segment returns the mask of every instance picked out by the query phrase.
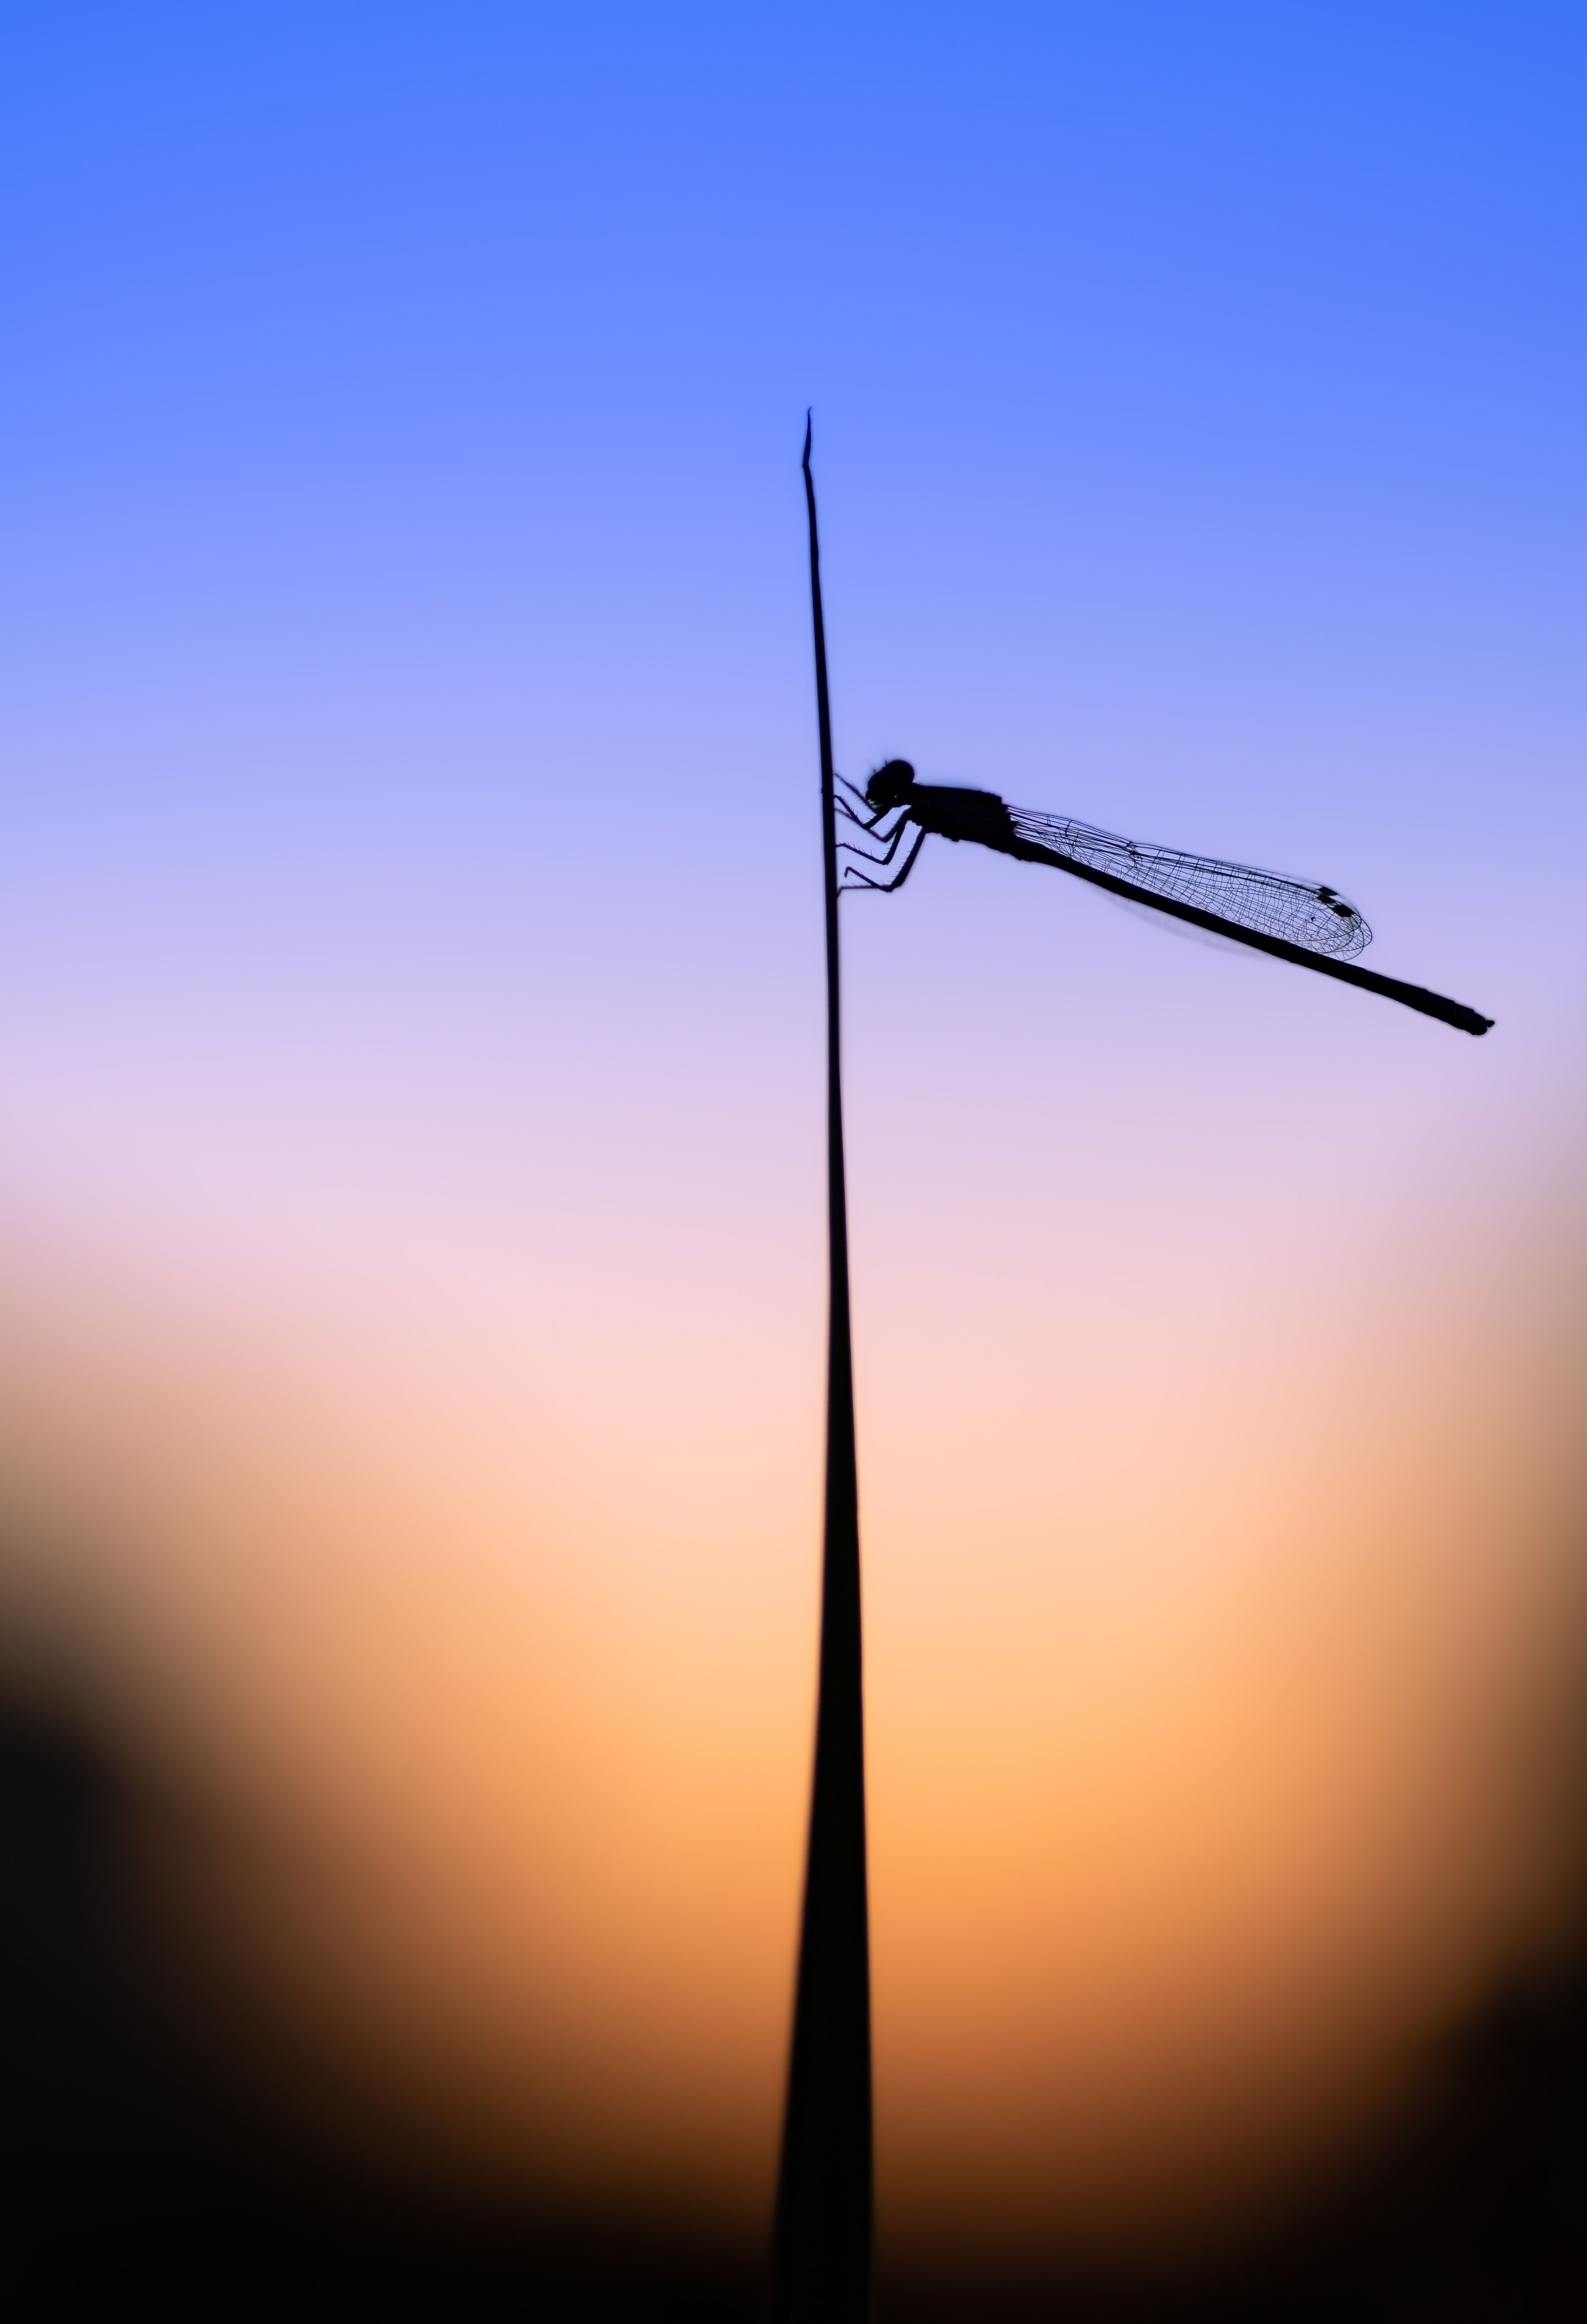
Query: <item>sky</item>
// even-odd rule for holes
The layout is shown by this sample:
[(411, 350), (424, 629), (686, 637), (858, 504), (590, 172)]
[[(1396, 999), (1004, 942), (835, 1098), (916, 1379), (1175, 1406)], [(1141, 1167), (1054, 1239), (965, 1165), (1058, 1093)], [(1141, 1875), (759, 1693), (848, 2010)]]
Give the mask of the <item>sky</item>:
[(1188, 2230), (1297, 2171), (1398, 2090), (1428, 2041), (1568, 1923), (1578, 1870), (1566, 1709), (1584, 1653), (1582, 1348), (1587, 550), (1587, 34), (1568, 7), (264, 8), (8, 8), (0, 32), (0, 1222), (4, 1618), (13, 1654), (47, 1663), (166, 1799), (208, 1799), (247, 1845), (183, 1874), (191, 1911), (318, 2080), (404, 2091), (414, 2135), (540, 2190), (764, 2220), (775, 2167), (813, 1719), (825, 1325), (820, 835), (799, 445), (812, 410), (837, 766), (858, 779), (884, 757), (1138, 836), (1331, 881), (1374, 927), (1370, 963), (1492, 1015), (1484, 1041), (1166, 927), (1060, 879), (934, 842), (901, 896), (844, 905), (845, 1044), (865, 1608), (881, 2236), (983, 2249)]

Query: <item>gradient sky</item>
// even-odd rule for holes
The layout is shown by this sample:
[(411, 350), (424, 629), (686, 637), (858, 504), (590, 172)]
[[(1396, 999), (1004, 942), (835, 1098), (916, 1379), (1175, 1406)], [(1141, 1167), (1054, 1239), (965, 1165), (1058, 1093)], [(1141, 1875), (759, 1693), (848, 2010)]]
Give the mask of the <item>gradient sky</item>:
[(413, 2081), (551, 2181), (764, 2209), (776, 2138), (810, 1740), (823, 1353), (820, 881), (799, 439), (813, 404), (838, 767), (858, 777), (885, 754), (1119, 830), (1333, 881), (1375, 927), (1370, 963), (1491, 1012), (1485, 1042), (1171, 931), (1059, 880), (934, 844), (902, 898), (844, 908), (869, 1700), (882, 2231), (1037, 2237), (1175, 2208), (1196, 2172), (1312, 2137), (1551, 1920), (1568, 1858), (1543, 1767), (1579, 1624), (1587, 796), (1587, 31), (1572, 8), (267, 8), (8, 9), (0, 33), (0, 1189), (5, 1489), (59, 1548), (6, 1584), (194, 1764), (272, 1833), (314, 1827), (349, 1871), (344, 1912), (272, 1873), (236, 1926), (281, 1926), (282, 1989), (370, 1992), (368, 2043), (414, 2051), (412, 1994), (443, 2030)]

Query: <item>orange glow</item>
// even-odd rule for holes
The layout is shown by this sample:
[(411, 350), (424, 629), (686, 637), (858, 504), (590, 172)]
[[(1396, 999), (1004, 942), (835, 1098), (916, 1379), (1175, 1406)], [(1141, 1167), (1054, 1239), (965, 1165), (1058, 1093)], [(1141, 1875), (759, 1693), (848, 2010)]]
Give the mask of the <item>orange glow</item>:
[[(1424, 2043), (1571, 1909), (1565, 1700), (1581, 1667), (1582, 1251), (1561, 1233), (1565, 1197), (1529, 1203), (1523, 1230), (1404, 1222), (1296, 1261), (1278, 1314), (1255, 1268), (1211, 1309), (1195, 1280), (1158, 1287), (1149, 1331), (1113, 1332), (1118, 1268), (1069, 1265), (1061, 1330), (937, 1316), (929, 1337), (887, 1323), (887, 1281), (862, 1278), (861, 1379), (880, 2220), (888, 2248), (965, 2252), (1204, 2233), (1278, 2187), (1392, 2095)], [(604, 1293), (618, 1362), (540, 1373), (480, 1322), (405, 1335), (354, 1314), (218, 1296), (162, 1270), (64, 1264), (42, 1248), (9, 1265), (3, 1345), (8, 1620), (14, 1645), (76, 1692), (168, 1807), (157, 1858), (189, 1945), (224, 1965), (320, 2093), (450, 2171), (757, 2229), (770, 2208), (789, 2005), (813, 1702), (820, 1325), (792, 1250), (765, 1341), (734, 1331), (733, 1283), (706, 1286), (682, 1365), (660, 1300), (627, 1323)], [(1333, 1303), (1357, 1321), (1348, 1361), (1313, 1323)], [(539, 1319), (562, 1345), (570, 1305)], [(556, 1425), (529, 1408), (540, 1378)]]

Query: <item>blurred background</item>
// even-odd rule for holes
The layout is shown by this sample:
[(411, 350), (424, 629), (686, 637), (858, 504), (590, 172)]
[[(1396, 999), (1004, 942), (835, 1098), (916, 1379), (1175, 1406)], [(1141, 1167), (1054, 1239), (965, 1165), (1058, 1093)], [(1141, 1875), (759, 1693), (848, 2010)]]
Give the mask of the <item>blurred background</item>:
[(843, 908), (866, 1644), (880, 2269), (886, 2313), (1100, 2310), (1358, 2313), (1367, 2283), (1447, 2314), (1579, 2312), (1587, 2064), (1578, 1952), (1587, 1830), (1584, 1232), (1587, 31), (1570, 7), (298, 8), (7, 8), (0, 32), (0, 1829), (11, 2260), (232, 2304), (346, 2301), (752, 2313), (775, 2180), (813, 1730), (825, 1354), (821, 887), (800, 441), (812, 404), (838, 768), (859, 779), (884, 756), (1132, 835), (1333, 881), (1375, 927), (1370, 963), (1494, 1015), (1481, 1042), (992, 858), (934, 844), (901, 896)]

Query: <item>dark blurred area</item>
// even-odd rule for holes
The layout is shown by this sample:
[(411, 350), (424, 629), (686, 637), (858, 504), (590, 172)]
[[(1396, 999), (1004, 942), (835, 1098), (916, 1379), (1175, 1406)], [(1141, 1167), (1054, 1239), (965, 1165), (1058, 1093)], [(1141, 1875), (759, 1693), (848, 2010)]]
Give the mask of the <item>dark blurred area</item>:
[[(416, 2177), (360, 2159), (290, 2102), (161, 1935), (127, 1841), (138, 1808), (105, 1755), (60, 1714), (14, 1701), (0, 1710), (0, 1937), (5, 1969), (0, 2095), (5, 2216), (0, 2239), (0, 2293), (7, 2315), (152, 2312), (256, 2316), (753, 2318), (764, 2309), (760, 2255), (668, 2244), (621, 2219), (553, 2219), (440, 2194)], [(1058, 2317), (1132, 2319), (1388, 2317), (1560, 2319), (1587, 2316), (1587, 1965), (1578, 1959), (1542, 1984), (1500, 1997), (1445, 2052), (1420, 2104), (1395, 2135), (1277, 2229), (1177, 2275), (881, 2282), (878, 2310), (885, 2320)]]
[(549, 2220), (447, 2194), (390, 2165), (379, 2167), (293, 2099), (163, 1933), (131, 1840), (140, 1812), (104, 1756), (57, 1716), (15, 1702), (0, 1706), (0, 2120), (5, 2216), (0, 2236), (0, 2309), (8, 2316), (148, 2313), (275, 2318), (358, 2315), (471, 2319), (514, 2315), (732, 2318), (753, 2312), (755, 2276), (744, 2255), (667, 2246), (625, 2221)]

